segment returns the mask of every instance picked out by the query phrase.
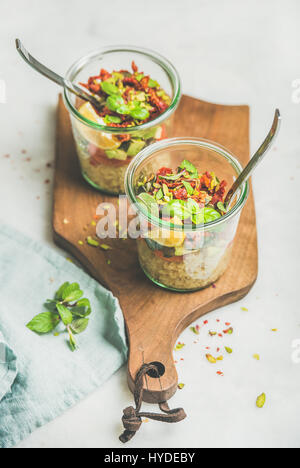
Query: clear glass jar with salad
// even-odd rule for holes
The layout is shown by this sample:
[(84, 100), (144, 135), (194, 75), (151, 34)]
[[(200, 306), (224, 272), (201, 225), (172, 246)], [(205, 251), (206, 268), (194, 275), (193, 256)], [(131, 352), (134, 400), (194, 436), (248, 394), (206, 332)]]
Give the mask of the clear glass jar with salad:
[(66, 106), (70, 113), (73, 132), (80, 164), (83, 176), (93, 187), (109, 194), (116, 194), (124, 193), (124, 178), (128, 165), (141, 150), (153, 143), (171, 136), (172, 117), (179, 103), (181, 95), (180, 79), (176, 70), (168, 60), (149, 50), (130, 47), (110, 47), (92, 53), (76, 62), (67, 73), (67, 79), (87, 88), (99, 102), (98, 108), (79, 99), (66, 90), (64, 96)]
[(224, 204), (225, 196), (232, 183), (242, 170), (241, 164), (230, 152), (221, 146), (205, 140), (192, 138), (186, 139), (174, 138), (157, 143), (142, 151), (129, 167), (126, 176), (126, 192), (140, 219), (140, 235), (138, 239), (138, 253), (141, 266), (147, 276), (155, 283), (167, 289), (183, 292), (199, 290), (215, 282), (221, 277), (228, 267), (241, 211), (247, 199), (249, 191), (249, 184), (245, 182), (229, 209)]

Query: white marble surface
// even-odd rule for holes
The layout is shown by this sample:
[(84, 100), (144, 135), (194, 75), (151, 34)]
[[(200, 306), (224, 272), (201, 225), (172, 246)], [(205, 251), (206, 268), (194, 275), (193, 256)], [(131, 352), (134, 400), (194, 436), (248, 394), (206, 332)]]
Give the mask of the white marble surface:
[[(258, 280), (251, 293), (241, 302), (210, 314), (208, 327), (214, 329), (216, 318), (233, 323), (235, 334), (223, 340), (235, 350), (219, 367), (226, 373), (223, 378), (217, 376), (215, 367), (208, 364), (204, 357), (204, 346), (222, 342), (208, 337), (206, 331), (201, 332), (199, 344), (193, 344), (194, 338), (189, 330), (180, 339), (186, 343), (185, 349), (178, 353), (180, 381), (185, 382), (185, 388), (177, 393), (170, 406), (183, 405), (189, 416), (182, 424), (171, 426), (150, 421), (127, 447), (300, 447), (300, 364), (292, 361), (292, 342), (300, 338), (300, 320), (297, 293), (299, 286), (299, 214), (300, 146), (299, 137), (300, 105), (292, 102), (292, 82), (300, 77), (299, 0), (193, 0), (111, 1), (23, 0), (2, 0), (0, 10), (0, 79), (7, 83), (7, 103), (0, 105), (0, 183), (1, 218), (25, 233), (55, 248), (51, 234), (51, 185), (53, 170), (45, 167), (54, 157), (55, 108), (58, 89), (24, 65), (14, 50), (14, 37), (19, 36), (33, 53), (63, 73), (76, 58), (99, 46), (122, 43), (137, 44), (155, 49), (170, 58), (178, 68), (184, 82), (184, 92), (209, 101), (232, 104), (248, 103), (251, 107), (251, 146), (254, 151), (268, 130), (275, 105), (281, 109), (283, 117), (282, 132), (274, 149), (257, 172), (254, 179), (258, 226), (260, 263)], [(119, 439), (121, 410), (133, 400), (126, 386), (125, 370), (121, 369), (104, 387), (53, 422), (38, 430), (22, 443), (20, 447), (120, 447)], [(256, 398), (263, 390), (267, 395), (267, 403), (263, 411), (255, 407)], [(262, 356), (258, 363), (251, 357), (256, 352)], [(242, 306), (248, 307), (248, 312), (241, 311)]]

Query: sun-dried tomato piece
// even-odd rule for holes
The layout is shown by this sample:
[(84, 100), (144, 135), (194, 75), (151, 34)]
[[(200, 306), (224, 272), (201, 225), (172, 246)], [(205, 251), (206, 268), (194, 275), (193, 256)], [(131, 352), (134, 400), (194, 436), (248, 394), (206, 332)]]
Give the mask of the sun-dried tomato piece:
[(132, 62), (132, 69), (134, 73), (138, 72), (138, 69), (137, 64), (136, 66), (134, 59)]
[(158, 176), (165, 176), (172, 173), (173, 172), (171, 168), (163, 167), (162, 168), (161, 167), (157, 173)]
[(176, 191), (174, 191), (174, 196), (176, 199), (180, 199), (182, 200), (186, 199), (188, 194), (187, 195), (187, 190), (184, 188), (182, 188)]
[(101, 69), (100, 72), (99, 77), (96, 78), (100, 78), (103, 81), (107, 80), (107, 79), (111, 78), (112, 75), (106, 70), (105, 69)]
[(163, 100), (158, 97), (156, 93), (152, 88), (148, 88), (147, 93), (148, 91), (150, 102), (151, 104), (157, 108), (160, 112), (164, 112), (168, 107), (168, 106)]

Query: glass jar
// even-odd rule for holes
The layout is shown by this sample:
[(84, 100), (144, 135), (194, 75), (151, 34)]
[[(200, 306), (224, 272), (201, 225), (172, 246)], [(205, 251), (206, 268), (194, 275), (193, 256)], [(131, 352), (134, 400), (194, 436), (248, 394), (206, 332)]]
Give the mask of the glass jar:
[[(149, 50), (140, 48), (115, 46), (106, 48), (93, 52), (77, 61), (68, 71), (66, 77), (70, 81), (76, 83), (88, 81), (89, 77), (94, 76), (103, 68), (110, 72), (116, 70), (130, 70), (132, 60), (136, 63), (139, 69), (158, 82), (171, 99), (171, 103), (167, 110), (152, 121), (133, 127), (118, 128), (99, 124), (83, 116), (78, 109), (83, 102), (66, 89), (64, 95), (64, 102), (70, 114), (74, 137), (82, 173), (87, 182), (95, 188), (109, 194), (119, 194), (124, 193), (124, 179), (127, 168), (133, 157), (143, 148), (155, 142), (171, 136), (172, 126), (172, 117), (179, 103), (181, 95), (181, 88), (179, 76), (176, 70), (170, 62), (158, 54)], [(126, 150), (117, 151), (123, 139), (127, 140)]]
[(153, 282), (162, 287), (179, 292), (185, 292), (199, 290), (217, 281), (226, 270), (229, 264), (241, 211), (247, 199), (249, 191), (249, 186), (248, 182), (241, 187), (228, 213), (217, 219), (206, 224), (198, 225), (187, 224), (181, 225), (172, 224), (168, 221), (156, 217), (151, 210), (137, 200), (137, 189), (139, 182), (147, 177), (157, 173), (160, 168), (167, 167), (175, 170), (180, 166), (183, 160), (188, 160), (198, 169), (199, 173), (214, 172), (220, 180), (226, 180), (229, 188), (242, 170), (241, 164), (229, 151), (217, 144), (206, 140), (193, 138), (175, 138), (159, 142), (142, 151), (129, 166), (126, 176), (125, 185), (127, 195), (132, 206), (139, 216), (140, 228), (140, 234), (137, 240), (138, 253), (140, 264), (145, 273)]

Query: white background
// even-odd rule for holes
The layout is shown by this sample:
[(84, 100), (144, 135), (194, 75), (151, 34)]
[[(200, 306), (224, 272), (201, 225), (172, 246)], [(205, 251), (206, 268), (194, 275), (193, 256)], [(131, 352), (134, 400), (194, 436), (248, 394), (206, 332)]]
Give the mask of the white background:
[[(53, 171), (45, 166), (54, 159), (55, 125), (55, 110), (58, 88), (25, 65), (14, 50), (14, 38), (19, 36), (33, 54), (63, 75), (72, 62), (89, 51), (105, 45), (126, 43), (149, 47), (168, 57), (178, 69), (183, 80), (185, 93), (213, 102), (229, 104), (249, 104), (251, 108), (251, 149), (255, 150), (269, 129), (275, 106), (279, 107), (283, 116), (282, 130), (275, 147), (254, 176), (259, 243), (259, 278), (252, 292), (241, 302), (210, 314), (208, 328), (202, 330), (197, 344), (193, 343), (195, 337), (188, 329), (180, 339), (187, 344), (183, 351), (177, 352), (179, 378), (186, 386), (169, 402), (172, 407), (183, 406), (189, 417), (180, 424), (171, 426), (156, 422), (146, 423), (128, 447), (277, 447), (300, 447), (300, 364), (292, 361), (293, 340), (300, 339), (299, 291), (299, 241), (300, 105), (292, 101), (293, 81), (300, 78), (300, 0), (131, 0), (126, 2), (118, 0), (69, 0), (0, 0), (0, 79), (6, 82), (7, 102), (0, 105), (0, 182), (1, 218), (18, 229), (54, 248), (51, 230), (51, 186)], [(131, 403), (133, 397), (127, 389), (125, 369), (122, 369), (100, 390), (50, 424), (38, 430), (22, 443), (21, 447), (119, 447), (122, 409)], [(205, 361), (205, 346), (220, 346), (226, 342), (235, 352), (218, 365), (225, 377), (216, 376), (217, 368)], [(224, 340), (208, 337), (207, 329), (216, 329), (216, 318), (233, 324), (234, 334)], [(255, 407), (256, 397), (263, 392), (268, 396), (266, 406), (261, 411)], [(254, 353), (260, 353), (260, 363), (251, 358)], [(249, 312), (241, 311), (242, 306), (247, 307)]]

